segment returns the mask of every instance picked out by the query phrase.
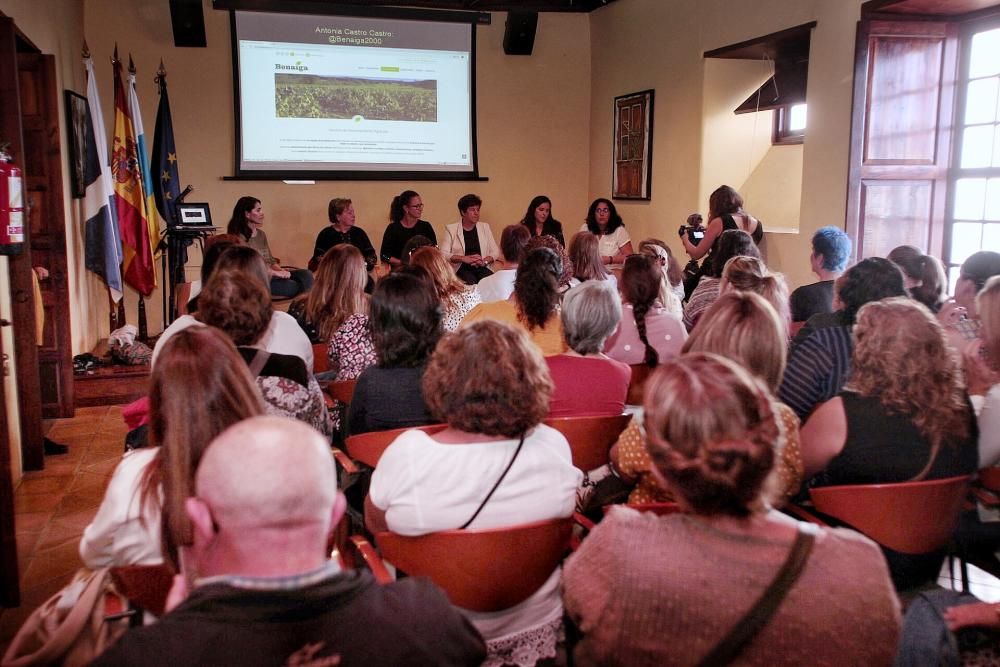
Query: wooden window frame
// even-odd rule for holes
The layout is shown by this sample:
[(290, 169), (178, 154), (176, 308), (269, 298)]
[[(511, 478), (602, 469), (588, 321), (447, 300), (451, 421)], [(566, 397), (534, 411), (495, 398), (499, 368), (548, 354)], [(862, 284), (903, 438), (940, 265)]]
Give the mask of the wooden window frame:
[(805, 134), (807, 128), (794, 131), (790, 129), (791, 106), (782, 106), (774, 110), (772, 136), (772, 145), (794, 145), (803, 143)]

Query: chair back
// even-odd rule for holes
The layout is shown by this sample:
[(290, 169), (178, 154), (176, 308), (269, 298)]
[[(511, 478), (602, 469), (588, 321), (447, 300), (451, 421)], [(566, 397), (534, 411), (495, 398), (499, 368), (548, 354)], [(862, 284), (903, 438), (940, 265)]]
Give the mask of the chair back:
[(323, 343), (312, 344), (313, 358), (314, 356), (313, 373), (316, 374), (325, 372), (329, 370), (329, 360), (327, 350), (327, 345)]
[(414, 537), (385, 532), (376, 535), (376, 541), (384, 559), (411, 576), (426, 576), (444, 590), (452, 604), (471, 611), (490, 612), (505, 610), (522, 602), (536, 592), (548, 579), (561, 562), (569, 547), (572, 530), (572, 519), (564, 518), (537, 522), (514, 527), (483, 530), (451, 530)]
[(134, 605), (158, 617), (164, 614), (167, 595), (173, 583), (174, 572), (168, 565), (132, 565), (110, 568), (110, 575), (119, 593), (123, 595)]
[(970, 482), (969, 475), (944, 479), (886, 484), (831, 486), (810, 489), (810, 496), (817, 511), (842, 521), (884, 547), (906, 554), (928, 554), (947, 545), (952, 537)]
[(351, 379), (349, 380), (342, 380), (330, 382), (325, 389), (325, 393), (334, 399), (345, 405), (350, 405), (357, 380)]
[(444, 423), (424, 426), (403, 428), (384, 431), (376, 431), (354, 435), (347, 437), (344, 443), (347, 452), (351, 458), (373, 468), (377, 467), (378, 462), (386, 448), (401, 434), (409, 430), (419, 430), (432, 434), (440, 431), (447, 427)]
[(565, 436), (570, 445), (573, 465), (586, 472), (600, 467), (608, 463), (610, 449), (627, 426), (631, 418), (627, 413), (622, 415), (549, 418), (544, 420), (545, 424), (557, 430)]
[(979, 470), (978, 477), (981, 486), (995, 492), (1000, 492), (1000, 467), (992, 466)]
[(642, 405), (643, 401), (645, 384), (650, 375), (656, 369), (648, 366), (644, 363), (630, 365), (631, 373), (631, 377), (628, 389), (626, 401), (627, 405)]

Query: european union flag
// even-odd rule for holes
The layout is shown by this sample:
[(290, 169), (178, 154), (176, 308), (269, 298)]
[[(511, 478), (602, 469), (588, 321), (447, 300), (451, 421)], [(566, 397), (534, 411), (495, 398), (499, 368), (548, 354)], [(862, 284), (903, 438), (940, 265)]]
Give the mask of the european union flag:
[(159, 86), (160, 99), (155, 123), (154, 140), (152, 153), (153, 185), (156, 207), (160, 215), (169, 227), (175, 226), (174, 202), (180, 193), (177, 159), (166, 81), (166, 73), (161, 62), (156, 80)]

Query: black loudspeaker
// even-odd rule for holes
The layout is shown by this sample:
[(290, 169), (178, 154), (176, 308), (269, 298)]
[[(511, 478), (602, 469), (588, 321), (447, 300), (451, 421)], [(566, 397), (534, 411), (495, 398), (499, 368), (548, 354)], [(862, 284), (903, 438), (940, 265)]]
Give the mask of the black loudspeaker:
[(533, 11), (510, 10), (508, 14), (505, 26), (505, 32), (503, 44), (505, 55), (531, 55), (537, 27), (538, 13)]
[(201, 0), (169, 0), (170, 14), (175, 46), (180, 47), (206, 47), (207, 43), (205, 29), (205, 25)]

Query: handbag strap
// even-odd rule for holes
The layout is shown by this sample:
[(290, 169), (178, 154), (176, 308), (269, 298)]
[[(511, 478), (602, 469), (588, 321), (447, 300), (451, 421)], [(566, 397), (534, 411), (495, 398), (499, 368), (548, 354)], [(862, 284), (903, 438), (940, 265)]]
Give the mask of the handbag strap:
[(753, 606), (735, 625), (707, 656), (699, 662), (699, 667), (726, 665), (736, 658), (753, 639), (768, 623), (802, 572), (811, 552), (815, 539), (815, 528), (809, 524), (799, 523), (796, 537), (786, 559), (772, 581), (762, 595)]
[(469, 520), (464, 523), (459, 529), (462, 530), (466, 529), (476, 518), (497, 489), (512, 467), (520, 452), (524, 443), (526, 433), (522, 433), (519, 443), (512, 458), (503, 472)]
[(259, 348), (255, 350), (255, 355), (248, 365), (251, 376), (255, 378), (258, 377), (266, 364), (271, 354), (265, 350)]

